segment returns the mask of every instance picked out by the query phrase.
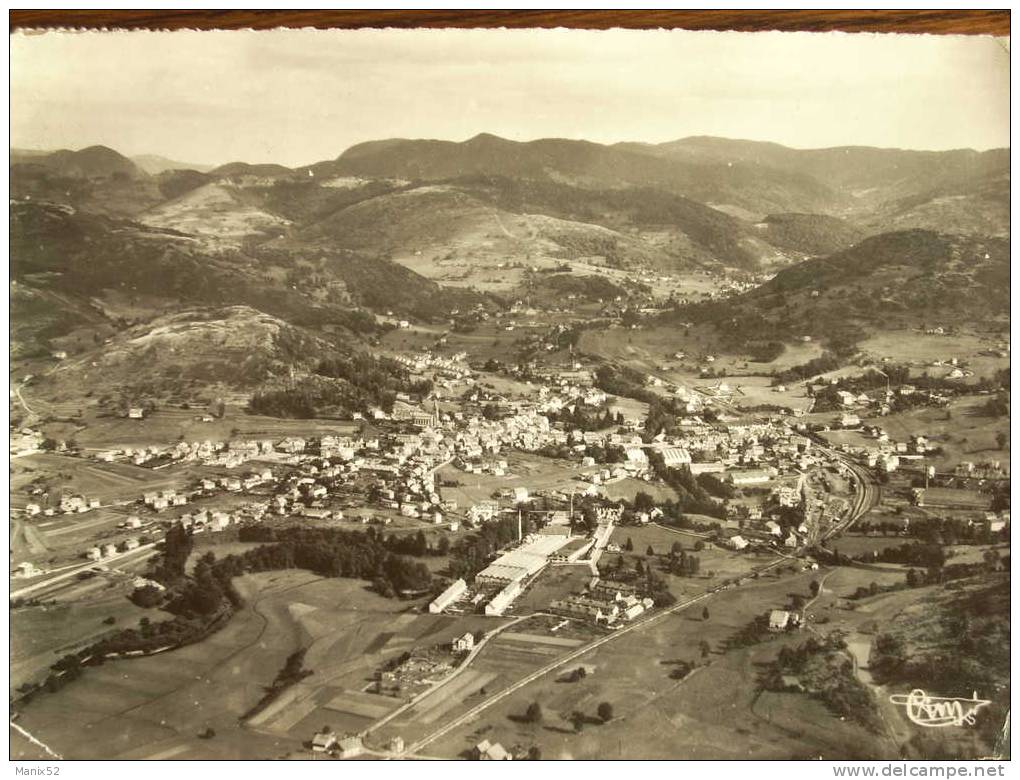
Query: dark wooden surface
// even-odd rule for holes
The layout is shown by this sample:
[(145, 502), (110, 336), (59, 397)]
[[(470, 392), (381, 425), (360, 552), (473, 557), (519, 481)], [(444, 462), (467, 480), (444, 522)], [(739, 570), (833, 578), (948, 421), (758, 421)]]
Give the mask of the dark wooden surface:
[(1009, 10), (824, 10), (746, 11), (724, 10), (685, 11), (671, 10), (489, 10), (432, 10), (418, 11), (396, 10), (306, 11), (280, 10), (10, 10), (10, 27), (56, 27), (172, 29), (187, 28), (216, 29), (292, 27), (341, 28), (376, 27), (565, 27), (599, 29), (616, 27), (639, 28), (671, 28), (752, 31), (756, 30), (882, 32), (1009, 35), (1010, 14)]

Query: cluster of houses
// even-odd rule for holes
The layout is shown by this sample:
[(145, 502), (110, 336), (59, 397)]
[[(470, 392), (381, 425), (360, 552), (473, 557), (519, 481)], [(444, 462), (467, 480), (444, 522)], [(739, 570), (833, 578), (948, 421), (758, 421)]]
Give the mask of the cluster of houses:
[(871, 468), (876, 468), (886, 473), (895, 472), (902, 464), (903, 460), (921, 463), (924, 456), (931, 448), (928, 439), (922, 435), (912, 435), (908, 441), (893, 441), (886, 431), (879, 426), (860, 426), (861, 435), (867, 440), (865, 443), (855, 444), (844, 442), (833, 443), (833, 448), (852, 456)]
[(329, 729), (315, 734), (312, 739), (311, 746), (314, 753), (328, 754), (340, 758), (352, 758), (362, 755), (364, 751), (364, 746), (361, 737), (355, 734), (349, 734), (339, 735)]
[(109, 543), (93, 546), (89, 548), (85, 551), (84, 557), (89, 560), (94, 561), (98, 561), (116, 556), (121, 553), (128, 552), (139, 548), (141, 543), (137, 537), (132, 537), (125, 540), (118, 545), (113, 543)]
[(13, 572), (13, 576), (17, 578), (30, 578), (38, 576), (44, 573), (44, 571), (40, 569), (33, 563), (28, 561), (25, 561), (18, 564), (15, 571)]
[(11, 457), (18, 457), (33, 454), (39, 452), (42, 448), (45, 438), (42, 433), (30, 428), (24, 428), (16, 431), (12, 431), (9, 438), (10, 452)]
[(596, 576), (583, 593), (569, 596), (551, 603), (548, 609), (554, 613), (569, 617), (611, 626), (623, 622), (635, 619), (654, 605), (651, 598), (640, 598), (635, 587), (630, 584), (599, 580)]
[(27, 503), (24, 509), (25, 515), (29, 517), (40, 515), (51, 517), (56, 515), (58, 511), (64, 514), (75, 514), (84, 513), (94, 509), (101, 508), (101, 501), (96, 498), (88, 498), (80, 494), (65, 494), (60, 497), (58, 506), (45, 506), (34, 501)]
[(142, 502), (147, 507), (157, 512), (172, 507), (185, 506), (188, 502), (188, 496), (173, 489), (166, 489), (158, 491), (150, 491), (143, 494)]
[[(890, 414), (898, 404), (904, 403), (904, 399), (911, 399), (906, 403), (915, 404), (920, 403), (931, 406), (946, 406), (950, 399), (948, 395), (936, 389), (922, 389), (906, 382), (894, 390), (890, 387), (858, 393), (842, 389), (835, 390), (834, 399), (837, 409), (841, 413), (834, 421), (834, 425), (844, 428), (854, 428), (860, 425), (860, 418), (857, 412), (867, 410), (882, 416)], [(945, 379), (961, 379), (973, 375), (971, 372), (951, 365)], [(810, 389), (817, 394), (826, 390), (840, 380), (832, 379), (826, 384), (812, 385)], [(937, 361), (932, 365), (943, 366), (943, 362)]]
[(78, 494), (67, 494), (61, 497), (60, 504), (60, 511), (66, 514), (81, 513), (100, 508), (101, 504), (100, 500), (95, 498), (90, 499)]
[(178, 463), (199, 463), (203, 465), (236, 468), (251, 460), (269, 460), (286, 463), (298, 462), (293, 456), (304, 453), (307, 443), (302, 437), (288, 437), (276, 443), (271, 439), (237, 439), (226, 441), (180, 441), (167, 446), (124, 447), (97, 452), (95, 458), (104, 462), (128, 462), (136, 465), (149, 466), (155, 463), (160, 467)]
[(473, 748), (471, 752), (471, 756), (473, 760), (489, 761), (504, 761), (513, 760), (513, 755), (499, 743), (492, 743), (488, 739), (484, 739)]
[(469, 382), (473, 376), (472, 372), (467, 363), (467, 352), (460, 352), (447, 357), (427, 352), (410, 355), (397, 355), (393, 359), (405, 367), (412, 379), (423, 379), (430, 378), (436, 384), (442, 387), (450, 388), (458, 384)]

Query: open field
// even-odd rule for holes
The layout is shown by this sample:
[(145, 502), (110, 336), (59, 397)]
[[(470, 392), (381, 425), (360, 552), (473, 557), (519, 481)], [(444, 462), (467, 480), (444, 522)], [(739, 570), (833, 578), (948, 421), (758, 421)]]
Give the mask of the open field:
[(512, 452), (497, 457), (507, 460), (509, 468), (508, 476), (500, 477), (489, 474), (469, 474), (450, 464), (437, 471), (439, 479), (456, 480), (462, 484), (457, 487), (442, 487), (440, 491), (443, 499), (457, 501), (459, 509), (467, 509), (476, 502), (491, 500), (494, 491), (524, 486), (532, 493), (539, 490), (562, 490), (568, 492), (578, 484), (577, 478), (596, 469), (591, 467), (583, 468), (571, 462), (518, 452)]
[(947, 557), (950, 559), (950, 564), (975, 564), (980, 563), (984, 560), (983, 556), (989, 550), (997, 550), (1000, 555), (1004, 556), (1009, 554), (1010, 545), (1007, 544), (1003, 545), (952, 545), (945, 548)]
[(925, 435), (933, 446), (942, 447), (942, 454), (928, 457), (926, 461), (935, 464), (938, 471), (950, 470), (963, 461), (974, 463), (998, 461), (1008, 473), (1010, 466), (1010, 448), (1000, 449), (996, 441), (996, 434), (1009, 431), (1008, 419), (985, 416), (978, 409), (991, 398), (985, 395), (967, 395), (953, 400), (947, 409), (923, 407), (883, 417), (868, 418), (868, 423), (882, 426), (894, 440), (907, 440), (912, 435)]
[(207, 423), (200, 420), (207, 410), (198, 408), (188, 410), (168, 408), (149, 413), (141, 420), (113, 417), (97, 417), (94, 411), (86, 411), (81, 420), (86, 427), (74, 436), (82, 448), (99, 450), (124, 447), (165, 446), (183, 436), (186, 441), (224, 441), (234, 438), (263, 438), (280, 439), (290, 436), (303, 436), (329, 434), (348, 434), (358, 429), (358, 423), (351, 421), (310, 420), (288, 420), (245, 414), (243, 409), (228, 405), (225, 417)]
[(620, 396), (609, 395), (609, 405), (610, 409), (613, 414), (622, 413), (625, 419), (639, 422), (643, 422), (647, 417), (649, 406), (647, 403), (633, 399)]
[[(484, 737), (506, 745), (539, 746), (544, 758), (762, 758), (895, 756), (864, 731), (831, 716), (821, 704), (802, 695), (769, 702), (757, 695), (755, 678), (760, 664), (772, 658), (782, 644), (802, 642), (803, 635), (791, 634), (740, 650), (725, 650), (725, 640), (759, 614), (784, 604), (792, 591), (806, 594), (811, 575), (799, 575), (775, 580), (771, 578), (712, 599), (710, 620), (703, 621), (698, 607), (623, 636), (578, 659), (575, 664), (594, 667), (581, 682), (554, 682), (552, 674), (529, 684), (427, 747), (428, 754), (455, 757)], [(681, 682), (670, 679), (670, 671), (677, 660), (703, 665)], [(539, 701), (546, 716), (541, 724), (526, 724), (519, 719), (532, 701)], [(602, 700), (612, 703), (615, 718), (608, 724), (598, 724), (595, 710)], [(589, 722), (577, 733), (570, 718), (576, 710)], [(699, 644), (706, 640), (712, 649), (707, 659), (702, 659)]]
[(122, 463), (102, 463), (92, 460), (54, 453), (39, 453), (17, 459), (12, 476), (12, 491), (16, 491), (41, 474), (54, 475), (63, 492), (80, 493), (89, 498), (97, 498), (104, 504), (139, 499), (144, 491), (180, 486), (191, 477), (186, 469), (170, 468), (157, 471)]
[(796, 410), (805, 410), (811, 406), (811, 399), (807, 396), (802, 386), (791, 384), (784, 390), (777, 386), (772, 386), (770, 376), (735, 376), (720, 380), (703, 380), (695, 386), (713, 387), (720, 382), (727, 383), (734, 392), (727, 402), (739, 408), (750, 408), (760, 406), (781, 406)]
[(513, 604), (513, 612), (517, 615), (524, 615), (534, 612), (547, 610), (551, 602), (580, 591), (592, 578), (591, 569), (586, 565), (572, 565), (548, 566)]
[(856, 534), (841, 535), (833, 544), (841, 554), (848, 555), (852, 557), (867, 553), (879, 552), (886, 549), (894, 548), (909, 542), (906, 538), (894, 536), (885, 537), (881, 536), (868, 536)]
[(677, 500), (676, 492), (669, 486), (663, 483), (655, 482), (646, 482), (642, 479), (626, 478), (621, 480), (614, 481), (603, 486), (602, 494), (612, 500), (622, 500), (633, 501), (638, 492), (643, 492), (650, 495), (657, 503), (666, 500)]
[(697, 542), (701, 542), (706, 547), (706, 551), (714, 546), (696, 533), (692, 533), (653, 524), (639, 526), (618, 526), (614, 528), (610, 541), (623, 548), (628, 539), (632, 541), (634, 554), (644, 556), (648, 546), (652, 546), (657, 555), (664, 555), (668, 553), (675, 542), (680, 542), (684, 549), (689, 552)]
[[(600, 561), (600, 567), (612, 572), (621, 565), (628, 569), (634, 568), (637, 559), (641, 559), (644, 565), (651, 565), (654, 571), (662, 577), (671, 593), (680, 601), (703, 593), (727, 579), (734, 579), (745, 576), (755, 567), (775, 558), (773, 554), (755, 554), (747, 551), (736, 553), (713, 544), (694, 534), (654, 525), (628, 526), (615, 528), (611, 541), (623, 548), (629, 538), (633, 545), (633, 552), (604, 553)], [(696, 556), (700, 562), (700, 574), (690, 577), (676, 576), (664, 570), (662, 564), (675, 542), (680, 542), (685, 552)], [(700, 551), (693, 551), (694, 545), (700, 541), (706, 546)], [(650, 545), (656, 554), (650, 558), (646, 553)]]
[(992, 497), (988, 494), (977, 490), (942, 487), (930, 487), (925, 490), (924, 497), (924, 506), (934, 511), (941, 509), (986, 510), (990, 508)]
[[(285, 728), (274, 720), (260, 728), (260, 735), (238, 725), (237, 719), (258, 700), (289, 654), (299, 647), (308, 647), (305, 665), (317, 674), (302, 684), (329, 692), (325, 701), (335, 700), (338, 690), (363, 686), (379, 656), (363, 652), (379, 635), (415, 621), (415, 615), (398, 615), (408, 603), (377, 597), (360, 581), (321, 578), (300, 570), (244, 576), (235, 581), (247, 602), (224, 629), (198, 644), (155, 656), (115, 662), (87, 670), (82, 678), (54, 694), (42, 694), (24, 709), (20, 724), (68, 758), (144, 758), (173, 751), (176, 758), (274, 757), (300, 748), (312, 728), (300, 718)], [(428, 622), (390, 646), (377, 640), (377, 655), (395, 655), (429, 632), (440, 641), (448, 618), (427, 615)], [(297, 716), (286, 706), (277, 714), (283, 725)], [(211, 741), (195, 737), (208, 726), (218, 734)], [(318, 721), (323, 717), (317, 706), (309, 710)]]
[(555, 618), (534, 618), (525, 621), (490, 641), (474, 660), (469, 668), (458, 675), (455, 680), (425, 697), (375, 733), (374, 740), (383, 744), (396, 735), (401, 735), (408, 744), (456, 717), (488, 696), (498, 692), (535, 669), (574, 649), (597, 634), (595, 630), (577, 622), (555, 633), (549, 628), (562, 622)]
[(211, 541), (216, 535), (207, 533), (194, 537), (196, 541), (193, 551), (186, 564), (186, 573), (191, 574), (199, 559), (208, 553), (213, 553), (218, 560), (231, 555), (239, 555), (256, 548), (266, 546), (268, 542)]
[(440, 337), (446, 336), (447, 341), (442, 350), (445, 355), (467, 350), (473, 361), (484, 362), (490, 358), (504, 360), (513, 350), (513, 345), (522, 335), (521, 330), (507, 331), (501, 326), (491, 321), (480, 324), (469, 333), (460, 333), (443, 328), (416, 325), (409, 329), (397, 329), (386, 334), (379, 340), (384, 349), (406, 352), (412, 352), (433, 348)]
[[(822, 354), (823, 348), (816, 342), (787, 343), (782, 354), (769, 364), (749, 361), (746, 356), (723, 355), (718, 353), (715, 336), (696, 327), (684, 330), (673, 327), (651, 325), (637, 329), (613, 328), (586, 331), (580, 347), (586, 352), (597, 354), (609, 359), (633, 363), (635, 368), (643, 367), (664, 378), (672, 378), (671, 373), (696, 371), (702, 359), (710, 355), (715, 357), (713, 368), (734, 375), (765, 375), (803, 363)], [(661, 364), (673, 365), (673, 370), (660, 371), (656, 368)], [(684, 360), (677, 360), (673, 355), (678, 352), (686, 353)]]
[(113, 509), (99, 509), (80, 514), (64, 515), (48, 518), (40, 516), (30, 519), (11, 517), (11, 564), (29, 560), (39, 568), (47, 570), (84, 562), (84, 552), (91, 546), (109, 544), (119, 545), (128, 538), (140, 539), (151, 529), (147, 524), (139, 529), (118, 528), (130, 513), (130, 507)]
[[(979, 354), (984, 351), (992, 349), (1003, 339), (995, 334), (962, 333), (957, 335), (929, 335), (916, 330), (900, 330), (880, 333), (860, 343), (859, 347), (861, 351), (877, 360), (887, 356), (893, 363), (906, 363), (918, 367), (917, 373), (921, 373), (920, 366), (926, 366), (936, 360), (947, 362), (951, 359), (965, 360), (976, 376), (990, 376), (998, 370), (1010, 367), (1009, 357), (997, 357)], [(933, 375), (938, 376), (939, 368), (930, 368)]]
[(832, 446), (839, 447), (876, 447), (877, 443), (874, 439), (866, 436), (860, 431), (855, 429), (849, 429), (845, 430), (834, 430), (821, 432), (820, 436)]
[(477, 386), (504, 396), (510, 399), (527, 399), (536, 397), (538, 386), (506, 376), (489, 372), (478, 372), (476, 382)]
[[(298, 646), (300, 638), (297, 627), (286, 611), (272, 605), (271, 594), (303, 586), (315, 577), (301, 573), (238, 578), (238, 587), (250, 600), (224, 629), (200, 643), (165, 654), (111, 663), (86, 671), (83, 677), (56, 693), (39, 695), (22, 713), (22, 725), (67, 757), (84, 758), (147, 757), (186, 745), (178, 757), (215, 757), (237, 729), (236, 719), (261, 696), (260, 685), (271, 681), (286, 656)], [(268, 757), (277, 754), (279, 746), (252, 742), (245, 747), (247, 755)], [(213, 727), (225, 740), (201, 740), (195, 736), (206, 727)]]
[[(700, 387), (713, 387), (724, 381), (732, 390), (731, 404), (741, 407), (768, 405), (786, 406), (795, 409), (806, 409), (811, 402), (800, 386), (790, 386), (784, 392), (771, 386), (771, 374), (819, 356), (822, 349), (815, 343), (788, 345), (783, 354), (772, 363), (754, 363), (741, 358), (715, 354), (712, 341), (699, 337), (694, 330), (686, 337), (675, 329), (654, 327), (632, 330), (617, 328), (584, 331), (580, 346), (586, 353), (599, 355), (611, 361), (618, 362), (690, 390)], [(726, 378), (708, 379), (700, 375), (701, 360), (710, 355), (715, 358), (711, 369), (727, 374)], [(678, 361), (673, 356), (677, 351), (686, 353), (684, 360)]]
[[(11, 692), (24, 682), (39, 680), (47, 674), (50, 666), (63, 656), (97, 640), (104, 634), (136, 625), (141, 617), (146, 616), (155, 621), (165, 617), (164, 613), (139, 608), (127, 599), (130, 590), (105, 583), (103, 592), (90, 596), (87, 600), (11, 609), (10, 686)], [(109, 626), (102, 621), (112, 616), (116, 622)]]

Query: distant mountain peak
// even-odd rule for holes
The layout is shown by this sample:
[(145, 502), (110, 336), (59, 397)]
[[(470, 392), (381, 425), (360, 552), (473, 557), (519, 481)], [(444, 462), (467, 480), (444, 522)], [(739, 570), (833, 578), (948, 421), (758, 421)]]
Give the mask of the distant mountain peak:
[(516, 143), (493, 134), (486, 132), (481, 132), (469, 139), (464, 143), (490, 143), (494, 142), (501, 143)]

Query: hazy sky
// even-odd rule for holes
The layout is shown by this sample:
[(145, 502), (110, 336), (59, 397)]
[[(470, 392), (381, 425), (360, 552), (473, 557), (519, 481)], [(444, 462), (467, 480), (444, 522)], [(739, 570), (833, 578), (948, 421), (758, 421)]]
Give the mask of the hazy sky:
[(660, 142), (697, 134), (774, 141), (801, 148), (854, 144), (924, 149), (985, 148), (1009, 145), (1009, 53), (1006, 39), (964, 37), (778, 33), (757, 34), (656, 31), (360, 31), (57, 33), (11, 36), (11, 145), (48, 150), (104, 144), (130, 155), (152, 153), (195, 164), (239, 160), (297, 165), (335, 157), (352, 144), (373, 139), (400, 137), (463, 140), (485, 131), (520, 141), (553, 136), (609, 143), (623, 140)]

